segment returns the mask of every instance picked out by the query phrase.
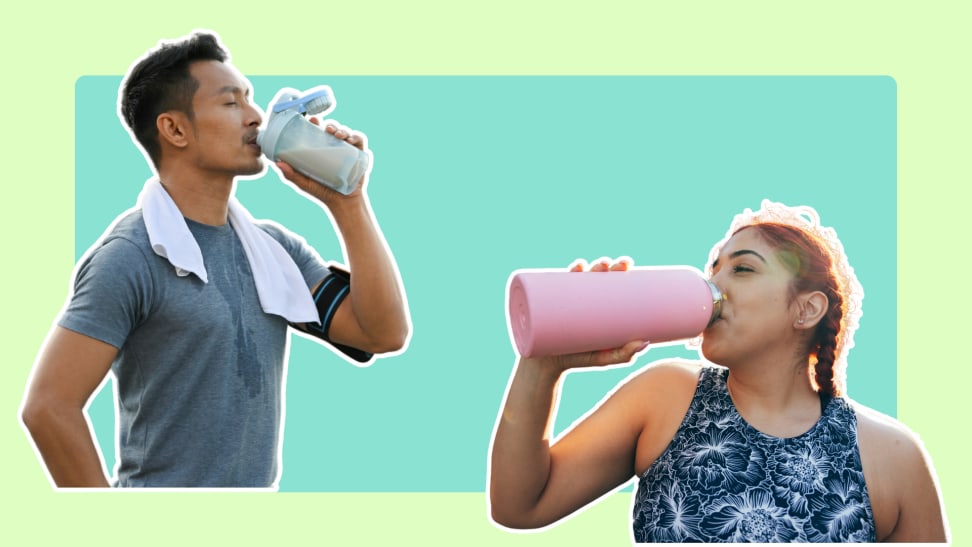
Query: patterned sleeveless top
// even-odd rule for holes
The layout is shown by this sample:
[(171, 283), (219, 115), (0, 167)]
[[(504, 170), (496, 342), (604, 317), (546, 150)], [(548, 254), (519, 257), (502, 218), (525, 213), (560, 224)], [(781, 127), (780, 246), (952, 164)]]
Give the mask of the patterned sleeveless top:
[(846, 400), (837, 397), (826, 402), (821, 418), (808, 432), (793, 438), (775, 438), (759, 432), (743, 420), (733, 404), (726, 387), (728, 368), (704, 365), (692, 403), (672, 442), (639, 480), (633, 508), (633, 531), (636, 542), (874, 542), (877, 537), (857, 445), (857, 416)]

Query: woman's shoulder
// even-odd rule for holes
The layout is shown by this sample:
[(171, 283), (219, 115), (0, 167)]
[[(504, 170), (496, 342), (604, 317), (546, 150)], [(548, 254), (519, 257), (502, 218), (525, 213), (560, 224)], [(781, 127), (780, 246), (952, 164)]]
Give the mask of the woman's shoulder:
[(882, 472), (891, 473), (909, 472), (925, 465), (927, 458), (923, 444), (917, 435), (903, 423), (892, 417), (867, 406), (851, 401), (851, 405), (857, 418), (857, 437), (863, 465)]
[(653, 385), (674, 387), (675, 386), (682, 386), (694, 388), (704, 370), (717, 368), (698, 361), (692, 361), (680, 359), (666, 359), (653, 362), (640, 369), (631, 377), (630, 382), (636, 382), (644, 386), (649, 386)]
[(616, 388), (622, 397), (634, 398), (640, 406), (670, 408), (674, 405), (687, 407), (695, 392), (701, 375), (707, 366), (699, 362), (679, 359), (666, 359), (650, 363), (633, 373)]
[(848, 400), (856, 415), (858, 424), (858, 442), (883, 448), (906, 448), (917, 449), (921, 447), (921, 443), (917, 435), (903, 423), (890, 416), (852, 400)]
[(662, 360), (651, 363), (634, 374), (624, 387), (627, 391), (627, 398), (640, 416), (640, 433), (635, 458), (635, 470), (639, 476), (643, 474), (671, 442), (690, 407), (697, 390), (701, 375), (709, 368), (698, 361), (672, 360)]
[(699, 382), (700, 375), (706, 367), (702, 363), (678, 359), (666, 359), (650, 363), (635, 371), (617, 385), (604, 399), (608, 406), (615, 409), (620, 409), (621, 415), (631, 417), (633, 422), (637, 422), (640, 429), (650, 426), (655, 426), (673, 420), (679, 423), (692, 400)]
[(918, 435), (897, 419), (853, 401), (851, 405), (857, 417), (857, 438), (862, 467), (869, 492), (879, 539), (895, 539), (909, 541), (943, 541), (947, 531), (942, 510), (941, 496), (931, 459)]

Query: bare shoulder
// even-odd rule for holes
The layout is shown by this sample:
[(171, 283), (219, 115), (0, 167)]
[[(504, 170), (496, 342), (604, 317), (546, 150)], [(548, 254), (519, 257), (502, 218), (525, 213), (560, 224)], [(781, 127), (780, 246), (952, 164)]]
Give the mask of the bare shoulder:
[(673, 359), (656, 361), (647, 365), (632, 375), (626, 382), (635, 386), (639, 391), (645, 389), (663, 389), (667, 391), (687, 389), (693, 392), (697, 384), (702, 367), (701, 362)]
[(642, 475), (670, 443), (689, 408), (697, 387), (702, 367), (701, 363), (681, 360), (665, 360), (655, 362), (645, 367), (632, 376), (622, 389), (630, 394), (628, 398), (638, 406), (637, 410), (642, 418), (635, 456), (635, 470), (637, 475)]
[(682, 360), (672, 359), (652, 362), (635, 371), (613, 389), (604, 399), (605, 407), (621, 409), (623, 415), (635, 418), (635, 427), (640, 430), (656, 425), (660, 421), (664, 422), (669, 421), (669, 414), (677, 414), (671, 418), (680, 421), (694, 394), (701, 368), (701, 363)]
[(858, 444), (865, 475), (875, 478), (868, 483), (882, 481), (869, 489), (878, 494), (886, 492), (897, 495), (901, 484), (900, 480), (883, 482), (890, 477), (915, 476), (916, 472), (923, 471), (931, 466), (923, 445), (917, 435), (900, 421), (866, 406), (852, 402), (858, 421)]
[[(905, 425), (894, 418), (856, 402), (852, 402), (858, 421), (858, 441), (862, 451), (873, 452), (880, 455), (886, 465), (905, 465), (911, 460), (916, 459), (921, 460), (924, 452), (923, 446), (917, 435)], [(910, 463), (919, 463), (915, 461)]]
[(931, 460), (920, 437), (898, 420), (855, 402), (853, 406), (858, 420), (858, 447), (874, 516), (878, 540), (932, 542), (945, 540), (948, 534), (940, 490)]

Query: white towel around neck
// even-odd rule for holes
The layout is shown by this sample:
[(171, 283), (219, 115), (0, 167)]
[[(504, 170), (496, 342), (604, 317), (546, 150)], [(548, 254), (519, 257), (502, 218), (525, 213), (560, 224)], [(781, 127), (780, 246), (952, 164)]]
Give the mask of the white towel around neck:
[[(255, 225), (251, 215), (235, 197), (231, 197), (228, 206), (228, 219), (241, 243), (250, 266), (260, 303), (264, 312), (281, 316), (291, 322), (319, 323), (319, 314), (301, 272), (285, 249), (271, 236)], [(194, 274), (205, 283), (209, 282), (200, 248), (189, 229), (184, 217), (176, 204), (157, 178), (150, 178), (145, 184), (138, 200), (153, 251), (170, 262), (179, 276)]]

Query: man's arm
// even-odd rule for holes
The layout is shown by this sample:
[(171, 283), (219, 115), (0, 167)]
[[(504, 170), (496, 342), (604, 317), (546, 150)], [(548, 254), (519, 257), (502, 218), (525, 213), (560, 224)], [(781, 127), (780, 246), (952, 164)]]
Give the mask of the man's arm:
[(359, 204), (345, 203), (330, 209), (345, 243), (350, 276), (350, 292), (336, 310), (328, 332), (329, 340), (373, 353), (382, 353), (399, 350), (403, 347), (408, 336), (409, 328), (403, 297), (395, 265), (371, 216), (366, 199), (362, 197)]
[[(340, 194), (296, 172), (284, 162), (278, 162), (278, 166), (285, 177), (302, 190), (322, 202), (328, 209), (343, 241), (348, 267), (351, 272), (350, 292), (335, 312), (327, 336), (333, 342), (373, 353), (391, 352), (402, 348), (408, 339), (410, 328), (403, 290), (393, 258), (371, 210), (370, 203), (364, 190), (367, 174), (350, 195)], [(366, 139), (362, 134), (329, 126), (327, 131), (361, 149), (366, 149)]]
[(109, 487), (108, 481), (83, 409), (88, 400), (109, 371), (117, 350), (114, 346), (61, 327), (56, 326), (47, 340), (35, 366), (22, 409), (22, 419), (55, 484), (60, 487)]

